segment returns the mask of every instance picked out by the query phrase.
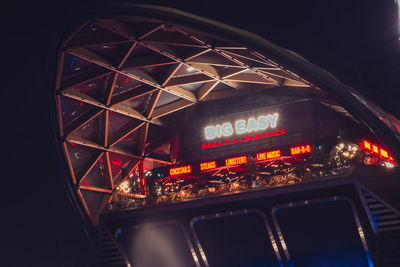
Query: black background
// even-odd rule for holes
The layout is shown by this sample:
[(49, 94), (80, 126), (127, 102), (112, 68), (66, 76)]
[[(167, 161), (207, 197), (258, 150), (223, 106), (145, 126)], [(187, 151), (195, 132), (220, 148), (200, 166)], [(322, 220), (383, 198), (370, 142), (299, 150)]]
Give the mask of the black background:
[[(1, 20), (1, 55), (2, 61), (1, 90), (1, 190), (2, 200), (0, 244), (1, 248), (0, 266), (97, 266), (95, 251), (86, 237), (77, 212), (73, 210), (63, 186), (61, 173), (52, 134), (50, 118), (50, 96), (47, 66), (49, 50), (55, 35), (62, 24), (99, 1), (87, 2), (73, 0), (48, 2), (24, 1), (3, 2)], [(400, 109), (398, 105), (400, 98), (400, 48), (398, 14), (393, 0), (363, 0), (257, 1), (147, 1), (153, 3), (173, 7), (239, 27), (256, 33), (277, 44), (294, 51), (329, 71), (344, 82), (349, 84), (388, 111), (400, 118)]]

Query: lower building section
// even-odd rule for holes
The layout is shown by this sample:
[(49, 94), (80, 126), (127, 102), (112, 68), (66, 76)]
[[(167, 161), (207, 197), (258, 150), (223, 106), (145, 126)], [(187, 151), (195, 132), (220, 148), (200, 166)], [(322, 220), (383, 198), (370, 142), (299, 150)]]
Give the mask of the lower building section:
[[(364, 266), (399, 266), (400, 258), (397, 252), (400, 248), (400, 237), (397, 223), (398, 213), (379, 199), (353, 179), (344, 177), (312, 183), (299, 184), (274, 189), (245, 192), (240, 194), (214, 197), (187, 202), (148, 207), (105, 214), (101, 217), (100, 246), (104, 266), (164, 266), (168, 267), (231, 266)], [(383, 216), (377, 216), (377, 212), (384, 212)], [(389, 223), (392, 227), (382, 227)]]

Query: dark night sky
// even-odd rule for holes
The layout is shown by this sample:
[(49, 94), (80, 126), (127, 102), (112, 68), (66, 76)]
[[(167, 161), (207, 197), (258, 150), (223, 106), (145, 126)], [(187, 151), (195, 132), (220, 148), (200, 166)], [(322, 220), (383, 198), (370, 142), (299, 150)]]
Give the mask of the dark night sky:
[[(79, 9), (84, 10), (89, 8), (78, 0), (46, 3), (15, 1), (7, 10), (3, 9), (2, 48), (3, 67), (8, 69), (2, 79), (1, 97), (2, 103), (1, 129), (3, 149), (2, 170), (2, 190), (5, 201), (3, 205), (1, 242), (3, 247), (0, 266), (96, 266), (95, 253), (84, 233), (78, 214), (74, 212), (62, 184), (62, 175), (59, 167), (51, 129), (47, 64), (48, 52), (55, 34), (63, 22), (74, 17)], [(400, 46), (396, 7), (393, 0), (363, 1), (359, 0), (261, 1), (187, 1), (180, 5), (175, 1), (151, 1), (213, 19), (254, 32), (279, 45), (294, 50), (315, 64), (323, 67), (392, 113), (400, 117), (398, 103), (400, 99)]]

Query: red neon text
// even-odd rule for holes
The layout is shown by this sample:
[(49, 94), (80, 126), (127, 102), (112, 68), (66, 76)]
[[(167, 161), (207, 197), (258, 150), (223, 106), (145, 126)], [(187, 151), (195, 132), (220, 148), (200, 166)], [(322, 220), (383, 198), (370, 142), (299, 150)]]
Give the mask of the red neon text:
[(239, 138), (235, 138), (217, 141), (212, 142), (208, 143), (203, 143), (202, 145), (202, 149), (204, 150), (223, 146), (228, 145), (240, 143), (268, 138), (277, 136), (284, 135), (286, 134), (285, 129), (281, 129), (279, 130), (271, 131), (258, 134), (243, 136)]
[(239, 156), (241, 157), (237, 157), (225, 159), (225, 165), (228, 166), (238, 165), (247, 163), (247, 156)]
[(192, 169), (191, 165), (186, 165), (188, 166), (184, 166), (173, 168), (170, 169), (170, 173), (171, 177), (173, 175), (188, 174), (192, 172)]
[(212, 161), (210, 162), (205, 162), (200, 164), (200, 169), (201, 171), (213, 169), (217, 167), (217, 165), (216, 161)]
[(275, 150), (273, 151), (272, 151), (257, 153), (256, 156), (257, 161), (261, 161), (269, 159), (277, 158), (281, 157), (281, 151), (279, 150)]
[(309, 145), (303, 145), (301, 146), (291, 147), (290, 150), (290, 154), (293, 155), (297, 155), (311, 153), (311, 146)]
[(379, 145), (371, 143), (370, 141), (364, 140), (359, 143), (360, 148), (366, 151), (376, 155), (382, 159), (386, 160), (390, 162), (393, 162), (394, 160), (393, 158), (386, 149), (381, 148)]

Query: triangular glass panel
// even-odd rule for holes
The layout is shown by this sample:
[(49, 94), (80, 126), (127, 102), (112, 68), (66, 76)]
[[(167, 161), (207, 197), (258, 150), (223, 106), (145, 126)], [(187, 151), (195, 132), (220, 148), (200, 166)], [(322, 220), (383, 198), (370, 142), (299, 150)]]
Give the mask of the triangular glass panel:
[(124, 72), (127, 74), (130, 74), (135, 77), (135, 78), (143, 81), (143, 83), (158, 84), (158, 81), (143, 69), (134, 68), (136, 69), (128, 69)]
[(296, 77), (283, 71), (284, 70), (263, 70), (259, 72), (265, 73), (264, 74), (273, 77), (271, 78), (276, 77), (286, 79), (290, 79), (295, 81), (297, 82), (304, 83)]
[(69, 77), (94, 70), (98, 68), (98, 65), (76, 56), (68, 53), (66, 53), (64, 57), (62, 72), (62, 79), (69, 78)]
[(109, 152), (110, 163), (111, 167), (112, 174), (114, 178), (115, 179), (118, 174), (120, 174), (122, 168), (126, 167), (133, 158), (128, 156), (117, 153), (111, 152)]
[(93, 37), (99, 35), (99, 34), (112, 33), (112, 32), (106, 29), (97, 23), (93, 22), (89, 23), (84, 27), (77, 33), (73, 36), (75, 36), (75, 38), (79, 38), (83, 36), (88, 36)]
[(143, 68), (139, 68), (147, 74), (159, 84), (161, 85), (163, 83), (167, 76), (170, 71), (170, 69), (174, 67), (178, 63), (172, 63), (174, 64), (170, 64), (158, 66), (151, 66)]
[[(253, 54), (247, 49), (224, 49), (224, 52), (244, 63), (248, 63), (253, 67), (259, 66), (270, 67), (274, 67), (265, 61), (261, 58)], [(256, 64), (256, 62), (258, 63), (260, 64)]]
[(124, 138), (114, 145), (114, 147), (118, 149), (122, 149), (134, 153), (132, 154), (136, 154), (138, 153), (138, 149), (137, 140), (138, 131), (136, 130)]
[(67, 141), (67, 146), (69, 158), (73, 169), (75, 174), (77, 174), (83, 167), (88, 161), (92, 155), (98, 151), (99, 150), (90, 147), (79, 145), (69, 141)]
[(219, 83), (215, 86), (211, 92), (219, 91), (222, 90), (231, 89), (233, 88), (228, 85), (224, 83), (220, 83), (222, 82)]
[(185, 65), (182, 64), (179, 68), (175, 73), (173, 76), (173, 77), (177, 77), (190, 75), (197, 74), (201, 73), (201, 72), (192, 67)]
[(205, 84), (205, 82), (201, 83), (197, 83), (184, 85), (178, 86), (186, 90), (193, 92), (195, 92)]
[(163, 91), (160, 96), (157, 102), (156, 107), (157, 108), (166, 105), (175, 101), (181, 98), (177, 96), (167, 92)]
[(81, 189), (80, 191), (91, 214), (93, 216), (98, 212), (99, 212), (100, 205), (102, 201), (105, 194), (104, 193), (87, 190)]
[(157, 66), (167, 64), (172, 64), (176, 62), (172, 59), (161, 54), (140, 44), (133, 49), (133, 50), (131, 54), (126, 61), (124, 65), (124, 70), (134, 68), (141, 68), (146, 67)]
[(170, 153), (171, 141), (167, 141), (167, 142), (163, 144), (157, 148), (151, 153), (150, 152), (149, 157), (153, 157), (157, 159), (165, 160), (166, 161), (170, 161)]
[(104, 98), (107, 81), (107, 76), (100, 76), (92, 80), (79, 84), (76, 86), (70, 87), (74, 90), (78, 91), (91, 97), (98, 100), (102, 101)]
[(144, 160), (144, 171), (152, 170), (152, 169), (164, 166), (167, 164), (163, 163), (162, 163), (158, 161), (147, 158), (145, 159)]
[(144, 110), (148, 101), (149, 97), (152, 94), (148, 94), (140, 97), (137, 97), (133, 99), (126, 101), (124, 101), (121, 105), (127, 106), (130, 108), (132, 108), (142, 113)]
[(99, 144), (101, 143), (101, 137), (103, 114), (100, 114), (83, 125), (73, 132), (73, 136), (76, 136), (86, 140), (89, 140)]
[(102, 188), (107, 188), (107, 186), (105, 182), (105, 174), (104, 163), (102, 162), (102, 158), (101, 158), (90, 171), (81, 182), (80, 184), (90, 186)]
[(190, 38), (182, 33), (176, 29), (165, 25), (159, 29), (151, 34), (145, 37), (144, 40), (147, 42), (155, 42), (175, 45), (186, 46), (203, 46), (203, 44), (196, 41)]
[(80, 116), (91, 109), (93, 106), (89, 104), (64, 96), (61, 96), (61, 101), (60, 99), (61, 104), (62, 114), (62, 119), (64, 127), (64, 128), (71, 123)]
[(211, 51), (206, 53), (205, 53), (190, 60), (190, 62), (213, 65), (218, 66), (240, 66), (240, 65), (227, 58), (226, 58), (215, 52)]
[(146, 21), (146, 23), (143, 23), (143, 21), (138, 22), (136, 21), (124, 21), (123, 23), (129, 27), (131, 30), (132, 28), (133, 35), (138, 39), (143, 39), (141, 38), (145, 36), (143, 35), (147, 35), (154, 30), (158, 30), (156, 29), (161, 26), (161, 25), (162, 24), (149, 21)]
[(129, 50), (133, 43), (127, 42), (124, 43), (118, 43), (104, 44), (93, 46), (87, 47), (87, 49), (95, 53), (105, 59), (109, 62), (116, 66), (120, 63), (122, 59)]
[(116, 81), (113, 93), (113, 97), (114, 96), (118, 94), (123, 93), (132, 89), (142, 86), (144, 84), (137, 80), (124, 75), (119, 74)]
[(128, 126), (137, 123), (137, 120), (127, 116), (111, 111), (109, 111), (108, 130), (109, 140), (111, 141), (116, 139), (120, 137), (121, 133), (122, 130)]

